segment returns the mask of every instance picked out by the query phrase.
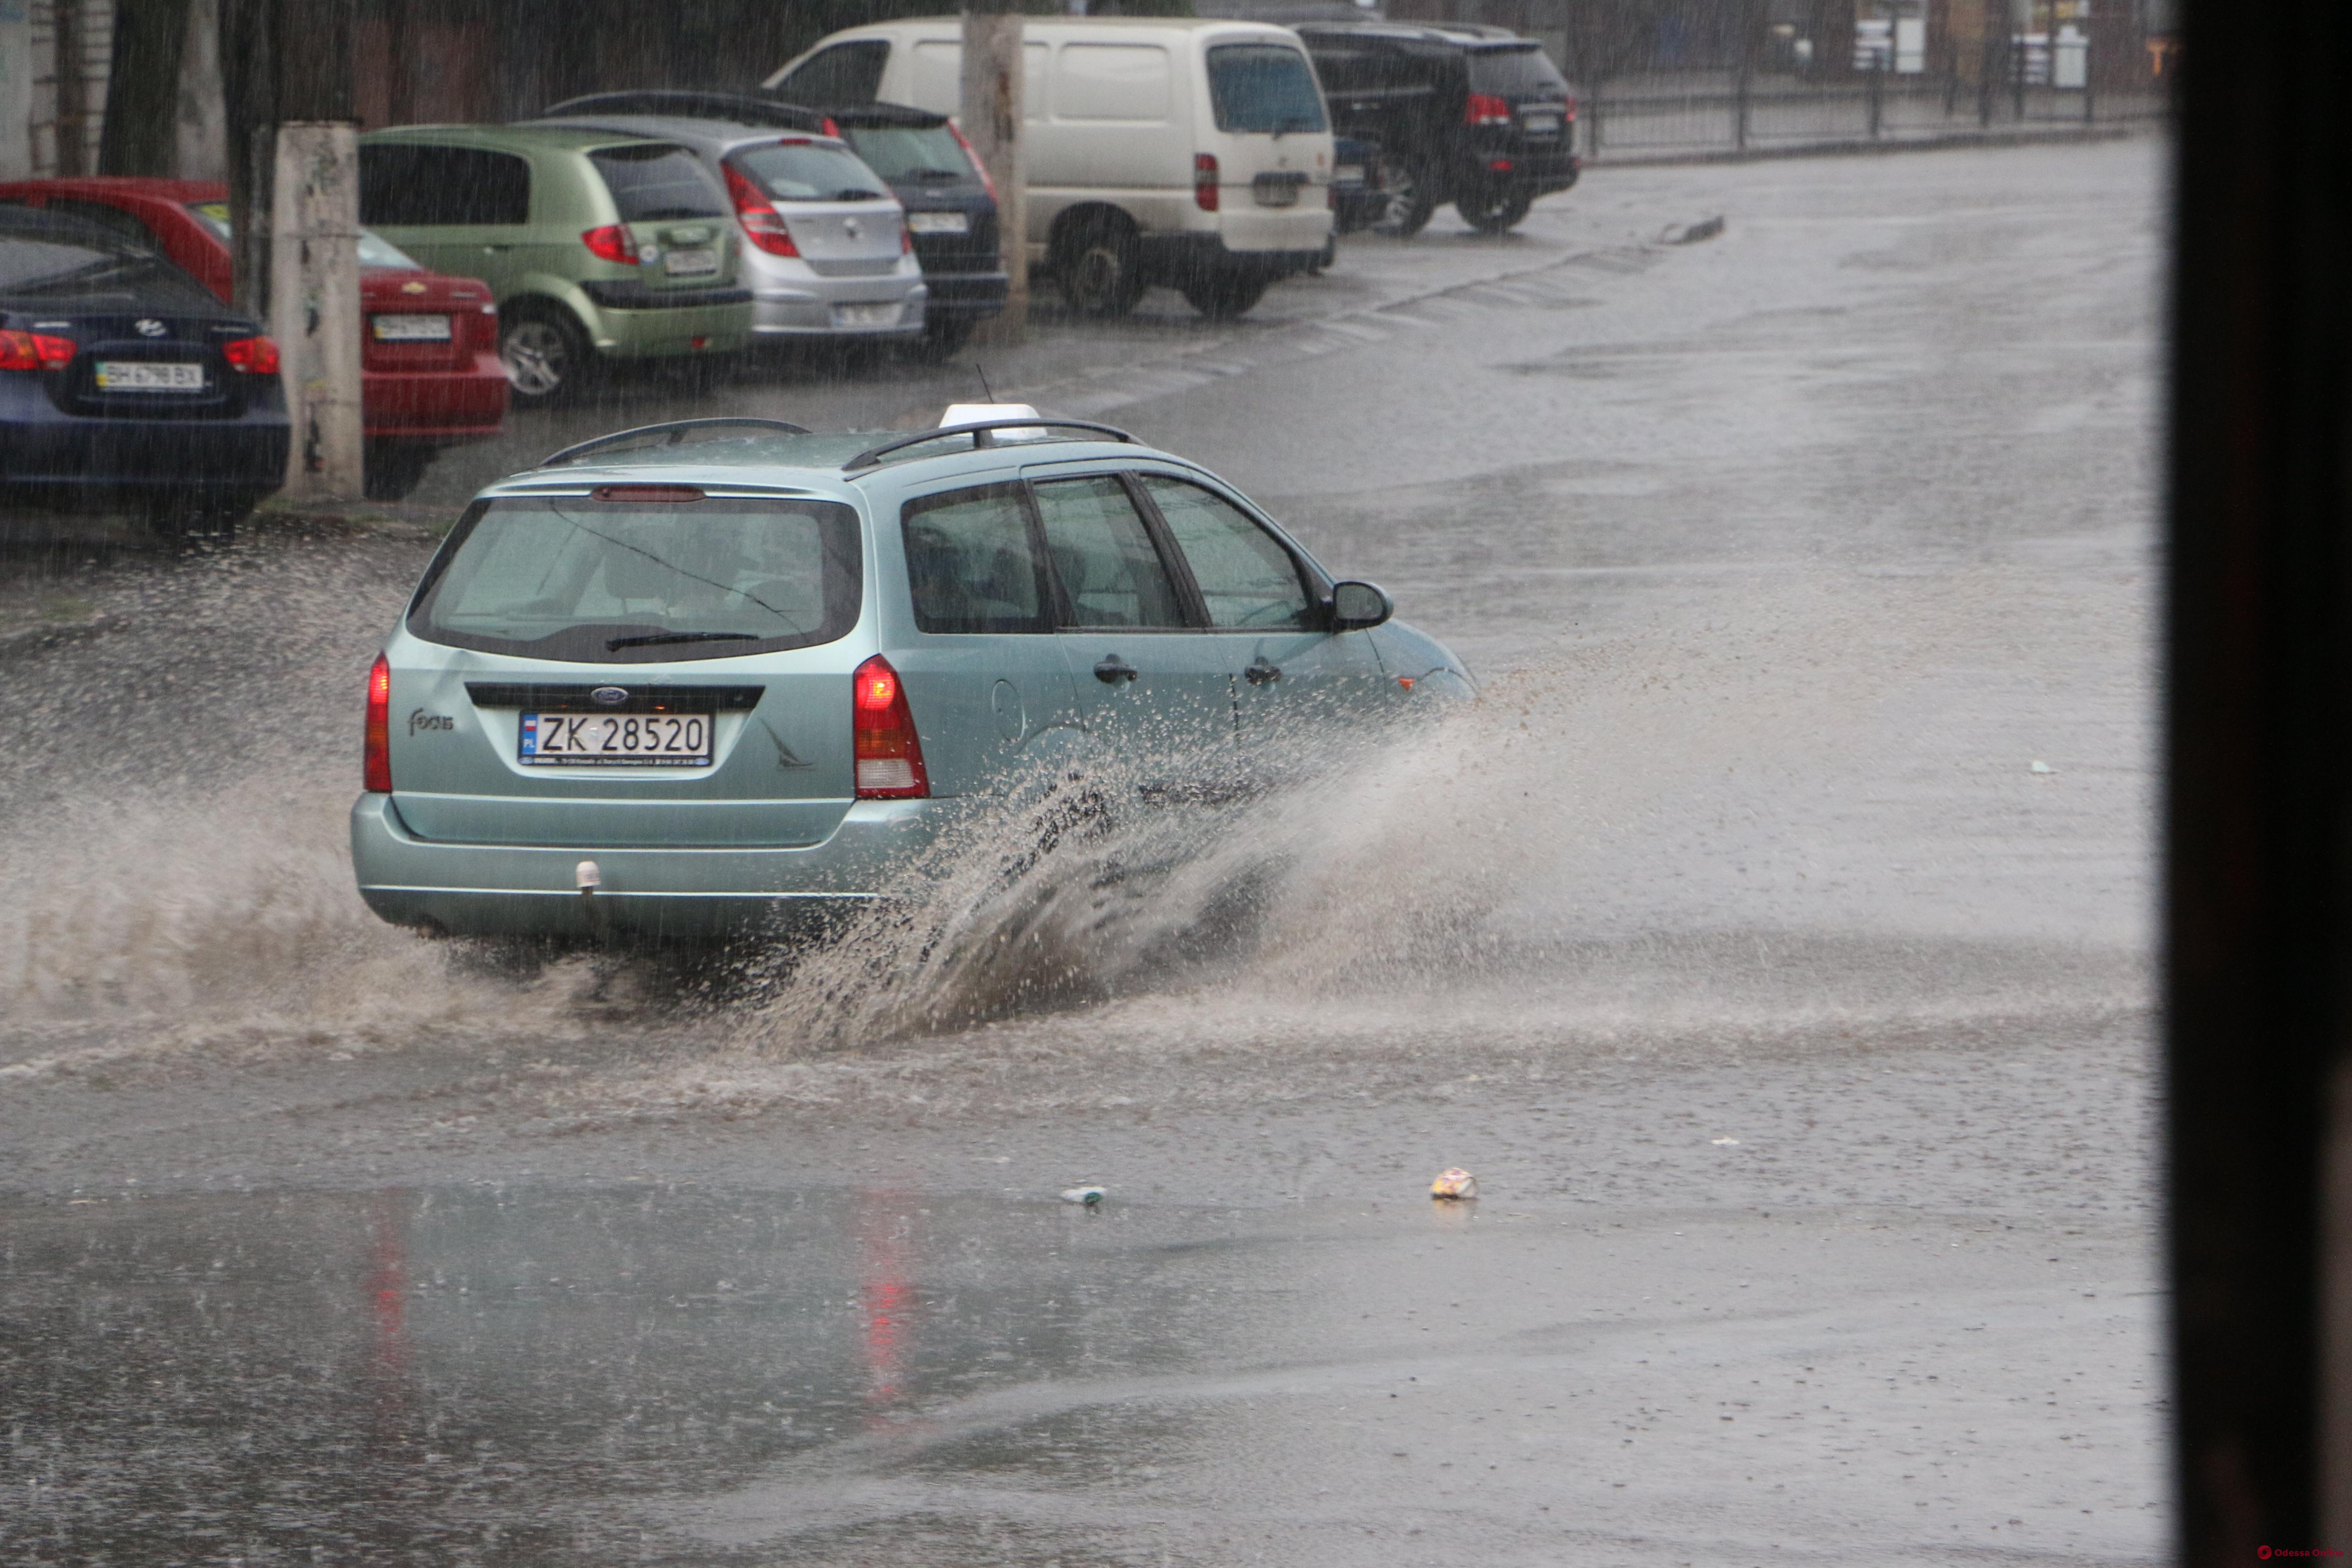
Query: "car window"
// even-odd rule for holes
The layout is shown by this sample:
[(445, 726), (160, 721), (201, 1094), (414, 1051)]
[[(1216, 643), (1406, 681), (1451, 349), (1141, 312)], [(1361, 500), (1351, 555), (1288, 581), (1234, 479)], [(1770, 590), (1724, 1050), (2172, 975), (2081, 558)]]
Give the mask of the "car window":
[(649, 143), (596, 150), (589, 154), (614, 199), (618, 216), (625, 222), (647, 222), (672, 219), (731, 216), (732, 210), (722, 191), (692, 153), (673, 144)]
[(361, 147), (361, 219), (363, 224), (386, 226), (484, 226), (522, 225), (529, 222), (532, 171), (527, 160), (518, 155), (483, 149), (385, 143)]
[(841, 44), (820, 51), (769, 89), (784, 101), (818, 107), (860, 105), (875, 102), (890, 46), (887, 40), (860, 40)]
[(1158, 475), (1144, 475), (1142, 482), (1190, 568), (1206, 605), (1213, 626), (1235, 629), (1315, 628), (1322, 625), (1293, 555), (1262, 527), (1227, 501), (1198, 485)]
[(885, 181), (940, 184), (978, 181), (979, 177), (952, 131), (943, 123), (934, 127), (905, 126), (844, 127), (844, 132), (860, 159)]
[(901, 519), (917, 626), (925, 633), (1037, 633), (1046, 631), (1045, 601), (1020, 486), (1003, 483), (920, 498), (906, 504)]
[(858, 157), (842, 146), (803, 139), (786, 139), (772, 143), (738, 148), (725, 160), (746, 174), (772, 199), (798, 201), (876, 199), (888, 196), (887, 188)]
[(1320, 132), (1328, 129), (1321, 98), (1305, 55), (1293, 47), (1273, 44), (1237, 44), (1214, 47), (1209, 51), (1208, 68), (1217, 129), (1227, 133)]
[(107, 203), (60, 196), (51, 196), (47, 204), (47, 211), (70, 216), (118, 235), (142, 247), (152, 247), (158, 244), (156, 237), (144, 223), (131, 212)]
[(709, 499), (683, 503), (561, 498), (499, 498), (468, 516), (444, 548), (409, 618), (410, 629), (424, 638), (452, 646), (534, 658), (610, 663), (715, 658), (818, 645), (845, 636), (857, 618), (862, 592), (860, 533), (854, 510), (841, 503), (814, 500)]
[[(357, 243), (358, 261), (362, 268), (394, 270), (422, 270), (420, 264), (373, 232), (362, 228)], [(229, 205), (225, 200), (186, 204), (186, 211), (225, 246), (233, 243)]]
[(0, 294), (24, 300), (107, 303), (113, 306), (214, 312), (218, 303), (209, 290), (146, 245), (68, 216), (20, 206), (0, 206)]
[(1179, 601), (1150, 534), (1121, 484), (1110, 476), (1092, 477), (1037, 483), (1034, 491), (1051, 563), (1068, 602), (1071, 626), (1085, 627), (1173, 627), (1185, 624)]
[(1468, 79), (1471, 90), (1521, 99), (1567, 99), (1569, 85), (1538, 47), (1517, 48), (1473, 50), (1468, 57)]

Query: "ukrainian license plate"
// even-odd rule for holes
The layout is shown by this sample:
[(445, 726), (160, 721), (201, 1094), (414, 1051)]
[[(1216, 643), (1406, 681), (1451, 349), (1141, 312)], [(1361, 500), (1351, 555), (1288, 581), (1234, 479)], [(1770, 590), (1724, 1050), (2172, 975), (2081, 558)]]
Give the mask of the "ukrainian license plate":
[(175, 363), (99, 361), (95, 370), (95, 383), (100, 390), (109, 392), (203, 392), (206, 387), (205, 369), (201, 363)]
[(1260, 175), (1253, 183), (1254, 195), (1258, 205), (1270, 207), (1289, 207), (1297, 204), (1301, 188), (1306, 182), (1303, 176), (1288, 175)]
[(595, 766), (706, 766), (711, 763), (714, 720), (707, 713), (611, 714), (607, 713), (526, 712), (520, 715), (518, 760), (524, 765)]
[(833, 322), (838, 328), (881, 328), (896, 326), (900, 319), (901, 307), (898, 302), (861, 304), (837, 304), (833, 307)]
[(1523, 124), (1526, 133), (1531, 136), (1547, 136), (1559, 134), (1563, 122), (1561, 117), (1552, 114), (1529, 114), (1524, 117)]
[(373, 317), (373, 331), (378, 342), (449, 342), (452, 336), (452, 318), (446, 314), (404, 313), (400, 314), (380, 314)]
[(674, 277), (699, 277), (716, 274), (719, 267), (719, 256), (714, 248), (671, 249), (665, 257), (664, 265), (667, 274)]
[(961, 212), (917, 212), (907, 215), (908, 228), (914, 233), (969, 234), (970, 223), (968, 215)]

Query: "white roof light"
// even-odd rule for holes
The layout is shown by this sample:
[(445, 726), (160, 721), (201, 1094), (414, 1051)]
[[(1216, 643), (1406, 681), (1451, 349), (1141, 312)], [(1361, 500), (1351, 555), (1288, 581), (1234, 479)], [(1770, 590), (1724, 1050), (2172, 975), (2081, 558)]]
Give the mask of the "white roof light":
[[(950, 404), (940, 422), (942, 428), (1001, 419), (1039, 417), (1039, 411), (1032, 405), (1009, 403)], [(1041, 426), (1017, 426), (996, 430), (993, 434), (998, 440), (1031, 440), (1046, 438), (1046, 431)]]

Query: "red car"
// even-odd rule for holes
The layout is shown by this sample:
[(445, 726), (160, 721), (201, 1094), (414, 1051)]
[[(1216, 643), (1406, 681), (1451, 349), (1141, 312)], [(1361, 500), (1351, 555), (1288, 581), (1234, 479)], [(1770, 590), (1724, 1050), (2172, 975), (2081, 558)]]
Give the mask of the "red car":
[[(370, 499), (396, 500), (415, 489), (438, 447), (491, 437), (499, 432), (508, 404), (509, 379), (497, 352), (498, 320), (488, 286), (478, 280), (434, 274), (364, 229), (361, 240), (366, 488)], [(158, 178), (114, 176), (0, 182), (0, 202), (62, 211), (150, 243), (226, 302), (233, 293), (226, 188), (218, 183)]]

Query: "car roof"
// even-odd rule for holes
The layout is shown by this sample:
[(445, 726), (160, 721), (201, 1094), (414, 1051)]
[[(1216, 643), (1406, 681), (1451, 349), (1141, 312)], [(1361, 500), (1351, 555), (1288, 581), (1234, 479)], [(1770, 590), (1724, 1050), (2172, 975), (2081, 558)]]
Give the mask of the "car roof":
[(850, 151), (845, 141), (819, 132), (786, 127), (748, 125), (719, 120), (678, 115), (641, 115), (615, 114), (566, 116), (530, 123), (602, 130), (632, 137), (678, 142), (720, 156), (743, 145), (770, 143), (785, 140), (815, 143)]
[[(1024, 17), (1024, 31), (1051, 32), (1072, 29), (1107, 29), (1145, 31), (1199, 31), (1212, 29), (1229, 29), (1268, 36), (1279, 39), (1294, 36), (1291, 27), (1244, 18), (1204, 16), (1118, 16), (1035, 15)], [(951, 14), (898, 18), (862, 24), (827, 36), (827, 40), (880, 36), (908, 27), (962, 27), (961, 15)]]
[(403, 126), (365, 132), (362, 141), (372, 143), (414, 142), (422, 144), (474, 146), (505, 151), (587, 152), (605, 147), (663, 138), (651, 138), (594, 127), (562, 124), (558, 125), (451, 123), (447, 124)]
[(1425, 24), (1379, 20), (1302, 22), (1295, 28), (1302, 36), (1322, 34), (1433, 43), (1468, 49), (1490, 47), (1509, 48), (1532, 48), (1540, 47), (1540, 41), (1502, 27), (1477, 24), (1435, 22)]

